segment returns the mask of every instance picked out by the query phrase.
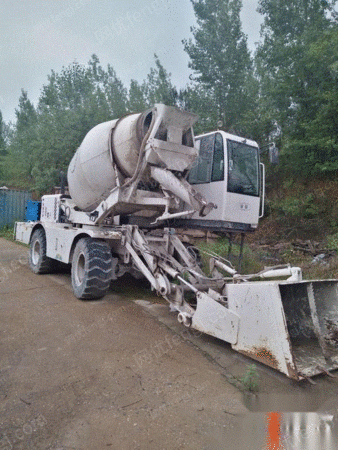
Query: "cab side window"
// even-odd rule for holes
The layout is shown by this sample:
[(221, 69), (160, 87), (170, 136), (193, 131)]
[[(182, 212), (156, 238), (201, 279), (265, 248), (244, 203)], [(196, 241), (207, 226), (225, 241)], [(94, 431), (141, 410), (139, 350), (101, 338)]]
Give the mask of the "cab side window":
[(254, 196), (259, 196), (259, 161), (258, 148), (249, 146), (248, 144), (228, 140), (228, 192)]
[(214, 154), (213, 161), (213, 167), (212, 172), (211, 181), (220, 181), (224, 180), (224, 156), (223, 139), (221, 134), (217, 133), (215, 136)]
[(189, 180), (190, 184), (207, 183), (211, 181), (219, 181), (224, 180), (224, 159), (223, 140), (220, 132), (215, 134), (209, 135), (196, 140), (196, 144), (199, 149), (199, 155), (192, 168), (189, 175)]

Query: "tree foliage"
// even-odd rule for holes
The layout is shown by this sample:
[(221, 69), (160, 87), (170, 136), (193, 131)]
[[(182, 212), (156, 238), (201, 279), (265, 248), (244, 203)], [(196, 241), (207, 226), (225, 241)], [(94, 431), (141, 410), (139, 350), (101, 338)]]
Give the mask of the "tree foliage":
[(24, 187), (29, 186), (32, 182), (30, 174), (33, 162), (33, 155), (37, 142), (38, 133), (37, 132), (37, 113), (32, 103), (29, 99), (26, 91), (22, 89), (18, 107), (15, 111), (16, 119), (15, 131), (13, 133), (3, 161), (3, 181), (12, 186), (13, 184), (17, 187)]
[(0, 112), (0, 156), (4, 156), (6, 152), (6, 148), (5, 133), (5, 125), (1, 111)]
[[(338, 169), (336, 165), (331, 163), (337, 140), (337, 130), (335, 117), (332, 113), (335, 101), (337, 80), (333, 67), (338, 58), (338, 47), (332, 44), (336, 42), (337, 26), (333, 19), (333, 7), (336, 2), (320, 0), (259, 0), (259, 12), (265, 17), (261, 32), (263, 39), (257, 50), (255, 61), (260, 84), (261, 104), (263, 103), (269, 123), (269, 134), (278, 128), (282, 133), (280, 143), (285, 157), (283, 161), (286, 169), (305, 175), (322, 171)], [(331, 112), (327, 114), (327, 107)]]
[(130, 83), (129, 91), (129, 95), (128, 108), (130, 112), (137, 112), (142, 111), (147, 108), (146, 88), (144, 84), (139, 84), (137, 80), (132, 79)]
[(287, 155), (296, 154), (297, 169), (310, 174), (321, 173), (330, 173), (338, 170), (338, 53), (338, 29), (333, 28), (327, 31), (314, 42), (309, 45), (302, 60), (305, 84), (302, 94), (297, 98), (298, 108), (296, 118), (296, 127), (292, 130), (285, 149)]
[(59, 174), (62, 169), (65, 173), (74, 153), (89, 130), (99, 123), (121, 117), (130, 112), (140, 112), (155, 103), (160, 102), (173, 105), (176, 101), (177, 93), (170, 79), (170, 75), (161, 64), (159, 59), (155, 54), (155, 67), (150, 69), (147, 79), (141, 84), (134, 80), (130, 82), (129, 92), (118, 77), (114, 69), (109, 64), (106, 70), (101, 65), (97, 56), (93, 55), (86, 66), (74, 62), (57, 73), (52, 71), (41, 91), (37, 107), (30, 102), (26, 90), (22, 92), (16, 112), (16, 122), (13, 135), (8, 146), (8, 153), (3, 159), (3, 170), (0, 174), (0, 182), (17, 187), (34, 189), (41, 193), (46, 193), (54, 186), (59, 184)]
[(1, 111), (0, 112), (0, 180), (2, 176), (3, 178), (4, 172), (4, 170), (3, 166), (4, 162), (3, 161), (4, 157), (6, 154), (6, 149), (5, 130), (5, 125)]
[(191, 0), (197, 24), (191, 28), (192, 38), (182, 42), (189, 57), (192, 74), (187, 85), (179, 91), (173, 84), (169, 73), (155, 53), (153, 66), (143, 81), (131, 80), (128, 88), (124, 85), (112, 66), (102, 67), (97, 56), (93, 55), (86, 66), (74, 62), (59, 72), (52, 71), (42, 89), (37, 105), (32, 104), (26, 91), (22, 90), (16, 112), (16, 121), (13, 125), (4, 123), (0, 111), (0, 184), (31, 189), (46, 193), (59, 182), (59, 170), (66, 171), (70, 160), (87, 132), (98, 123), (121, 117), (127, 113), (140, 112), (156, 103), (179, 106), (199, 114), (196, 133), (214, 130), (223, 122), (223, 129), (258, 141), (263, 145), (276, 140), (281, 152), (281, 165), (277, 170), (287, 176), (332, 175), (338, 172), (338, 15), (335, 8), (337, 0), (259, 0), (259, 11), (263, 17), (260, 42), (253, 58), (248, 49), (247, 38), (243, 32), (240, 16), (243, 0)]
[(98, 58), (94, 54), (87, 67), (74, 63), (63, 69), (60, 74), (52, 72), (48, 79), (48, 83), (43, 87), (38, 106), (39, 119), (37, 128), (40, 141), (34, 153), (34, 165), (31, 172), (35, 182), (35, 188), (40, 191), (44, 191), (58, 183), (59, 174), (61, 170), (66, 171), (69, 163), (75, 151), (88, 131), (99, 123), (125, 114), (127, 110), (127, 93), (111, 65), (106, 71), (100, 66)]
[(167, 72), (161, 63), (157, 55), (155, 53), (155, 68), (151, 68), (144, 85), (145, 92), (148, 105), (150, 106), (156, 103), (163, 103), (169, 106), (175, 106), (177, 102), (177, 92), (176, 88), (172, 85), (171, 80), (171, 74)]
[[(209, 127), (215, 128), (218, 120), (222, 120), (226, 130), (237, 129), (250, 104), (248, 91), (249, 81), (252, 76), (252, 62), (247, 43), (247, 39), (242, 30), (240, 15), (242, 0), (191, 0), (197, 21), (197, 26), (191, 28), (193, 39), (183, 41), (184, 47), (190, 58), (189, 67), (193, 70), (195, 83), (191, 85), (186, 94), (190, 99), (191, 103), (198, 107), (197, 111), (201, 113), (202, 121), (209, 122)], [(199, 108), (195, 100), (195, 88), (202, 95)]]

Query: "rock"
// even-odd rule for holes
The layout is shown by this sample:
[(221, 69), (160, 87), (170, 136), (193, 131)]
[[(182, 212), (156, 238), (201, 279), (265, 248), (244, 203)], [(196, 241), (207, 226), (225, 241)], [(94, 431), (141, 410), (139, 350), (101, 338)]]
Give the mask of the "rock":
[(314, 257), (313, 261), (312, 259), (312, 264), (322, 264), (324, 265), (328, 263), (325, 260), (326, 254), (322, 253)]

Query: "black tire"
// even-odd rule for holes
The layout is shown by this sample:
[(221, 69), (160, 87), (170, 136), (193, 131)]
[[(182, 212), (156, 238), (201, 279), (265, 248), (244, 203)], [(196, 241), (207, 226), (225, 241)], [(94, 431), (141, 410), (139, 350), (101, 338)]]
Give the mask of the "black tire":
[(30, 243), (29, 260), (29, 265), (32, 271), (37, 274), (43, 274), (52, 273), (54, 266), (54, 260), (46, 256), (46, 237), (45, 233), (43, 229), (39, 228), (33, 232)]
[(78, 298), (84, 300), (92, 300), (101, 298), (105, 295), (109, 288), (112, 277), (112, 257), (109, 245), (104, 241), (95, 240), (88, 237), (80, 239), (77, 243), (72, 257), (71, 278), (74, 295)]

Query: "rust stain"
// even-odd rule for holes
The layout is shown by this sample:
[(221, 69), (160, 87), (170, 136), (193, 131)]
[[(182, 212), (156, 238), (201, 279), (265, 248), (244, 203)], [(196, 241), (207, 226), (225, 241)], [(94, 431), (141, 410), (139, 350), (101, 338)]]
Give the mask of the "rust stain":
[(266, 364), (273, 366), (271, 367), (278, 368), (279, 366), (279, 364), (277, 360), (270, 351), (264, 348), (260, 348), (256, 350), (256, 357), (260, 359)]
[(259, 348), (253, 348), (252, 351), (247, 351), (239, 350), (239, 352), (266, 365), (275, 369), (280, 370), (280, 365), (278, 361), (274, 356), (271, 351), (268, 350), (263, 347)]

